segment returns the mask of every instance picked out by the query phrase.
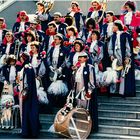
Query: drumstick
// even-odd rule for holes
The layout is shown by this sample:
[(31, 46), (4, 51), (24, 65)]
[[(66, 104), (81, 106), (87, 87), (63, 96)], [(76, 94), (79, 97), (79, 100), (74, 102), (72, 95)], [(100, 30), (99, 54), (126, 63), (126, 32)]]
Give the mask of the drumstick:
[(74, 127), (79, 140), (81, 140), (81, 138), (79, 134), (78, 130), (72, 117), (70, 118)]

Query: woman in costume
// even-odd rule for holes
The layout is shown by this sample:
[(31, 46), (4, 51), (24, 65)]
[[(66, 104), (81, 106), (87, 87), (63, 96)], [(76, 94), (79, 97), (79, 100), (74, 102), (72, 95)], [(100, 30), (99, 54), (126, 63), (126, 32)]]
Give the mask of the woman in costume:
[(4, 18), (0, 18), (0, 46), (5, 36), (6, 32), (7, 32), (6, 27), (5, 19)]
[(9, 31), (10, 32), (7, 32), (4, 39), (3, 38), (3, 42), (0, 47), (0, 51), (1, 55), (7, 54), (6, 55), (14, 54), (15, 52), (15, 46), (13, 33)]
[[(64, 97), (66, 96), (64, 95), (66, 95), (68, 91), (67, 86), (66, 84), (68, 79), (67, 78), (66, 61), (66, 60), (68, 53), (67, 49), (63, 46), (63, 36), (60, 34), (56, 34), (54, 38), (54, 41), (53, 46), (50, 51), (48, 55), (48, 64), (50, 71), (49, 69), (50, 84), (51, 84), (48, 89), (48, 93), (53, 95), (57, 97), (57, 96)], [(61, 107), (63, 101), (61, 100), (62, 101), (60, 105)]]
[(93, 30), (91, 34), (91, 43), (89, 45), (89, 53), (91, 57), (92, 61), (92, 63), (95, 67), (96, 64), (99, 68), (101, 72), (102, 71), (104, 70), (102, 60), (104, 56), (103, 52), (104, 48), (104, 43), (98, 40), (100, 40), (100, 32), (99, 34), (98, 30)]
[(67, 50), (71, 51), (73, 44), (76, 39), (77, 37), (78, 39), (78, 33), (76, 27), (72, 26), (70, 26), (66, 28), (66, 33), (67, 31), (65, 42), (64, 40), (64, 45), (69, 49)]

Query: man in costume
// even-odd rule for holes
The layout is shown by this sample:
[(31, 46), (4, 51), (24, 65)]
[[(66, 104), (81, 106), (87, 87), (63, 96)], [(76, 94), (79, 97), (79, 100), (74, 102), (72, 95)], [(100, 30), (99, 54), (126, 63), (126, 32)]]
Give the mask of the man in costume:
[(22, 53), (20, 57), (20, 58), (22, 65), (22, 69), (18, 74), (18, 78), (20, 82), (20, 106), (21, 110), (22, 128), (22, 136), (25, 138), (35, 138), (38, 136), (39, 132), (39, 118), (38, 101), (36, 85), (35, 77), (35, 73), (33, 68), (29, 62), (29, 55), (26, 53)]
[[(111, 93), (116, 93), (116, 92), (122, 95), (127, 97), (128, 96), (135, 96), (135, 81), (134, 70), (134, 66), (133, 57), (131, 49), (132, 45), (130, 34), (129, 34), (126, 32), (124, 32), (124, 27), (121, 21), (120, 20), (116, 20), (114, 23), (113, 28), (113, 32), (114, 32), (110, 40), (109, 47), (109, 55), (112, 62), (115, 62), (111, 64), (113, 64), (114, 68), (117, 72), (118, 76), (118, 80), (116, 82), (115, 86), (111, 86)], [(132, 65), (131, 66), (131, 67), (128, 66)]]

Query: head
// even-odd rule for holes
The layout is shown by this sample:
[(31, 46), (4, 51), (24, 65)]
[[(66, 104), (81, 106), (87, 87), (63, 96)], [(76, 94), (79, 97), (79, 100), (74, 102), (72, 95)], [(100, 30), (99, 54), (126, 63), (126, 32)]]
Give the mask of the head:
[(39, 51), (39, 42), (35, 41), (33, 42), (32, 42), (30, 46), (31, 46), (31, 50), (33, 54), (37, 54)]
[(92, 18), (88, 18), (86, 21), (86, 28), (89, 29), (95, 29), (96, 27), (96, 23), (94, 19)]
[(60, 12), (56, 12), (55, 14), (54, 12), (54, 19), (55, 23), (57, 23), (61, 22), (61, 18), (62, 16)]
[(135, 3), (132, 1), (127, 1), (124, 5), (125, 10), (130, 11), (135, 11), (136, 9)]
[(20, 11), (19, 16), (19, 17), (21, 21), (26, 21), (27, 17), (27, 15), (26, 11)]
[(20, 60), (23, 65), (24, 67), (24, 65), (29, 63), (30, 58), (28, 53), (23, 52), (20, 56)]
[(77, 39), (74, 43), (74, 48), (75, 52), (82, 52), (84, 49), (84, 45), (82, 41), (78, 40)]
[(40, 11), (45, 11), (45, 7), (43, 3), (39, 2), (37, 4), (37, 9), (40, 13)]
[(100, 5), (100, 4), (97, 0), (93, 0), (91, 4), (91, 6), (94, 10), (98, 10), (98, 9)]
[(54, 38), (54, 41), (55, 45), (59, 45), (63, 44), (63, 38), (61, 34), (56, 34)]
[(81, 63), (86, 63), (88, 59), (88, 56), (86, 55), (84, 56), (80, 56), (78, 57), (78, 61)]
[(57, 27), (56, 24), (51, 22), (51, 23), (48, 24), (48, 29), (50, 33), (56, 32)]
[(67, 27), (66, 29), (68, 36), (76, 36), (77, 32), (77, 31), (76, 27), (72, 26)]
[(14, 55), (10, 55), (7, 59), (6, 61), (7, 65), (15, 65), (16, 63), (16, 57)]
[(38, 25), (38, 23), (32, 22), (30, 23), (30, 27), (32, 30), (36, 30), (36, 29)]
[(120, 20), (116, 20), (114, 23), (113, 28), (113, 32), (122, 31), (123, 31), (123, 24)]
[(8, 31), (10, 32), (8, 32), (5, 34), (5, 38), (7, 42), (7, 43), (11, 43), (12, 42), (14, 37), (12, 32)]
[(78, 2), (74, 1), (71, 3), (71, 8), (73, 9), (77, 9), (79, 6)]
[(101, 39), (100, 38), (100, 32), (97, 30), (93, 30), (91, 36), (91, 40), (93, 41)]
[(0, 18), (0, 29), (4, 28), (3, 27), (4, 22), (4, 18)]
[(107, 23), (108, 22), (113, 22), (114, 14), (112, 11), (108, 11), (106, 14)]
[(27, 43), (32, 42), (36, 40), (35, 34), (31, 31), (30, 31), (26, 33), (24, 39), (25, 37), (25, 42)]

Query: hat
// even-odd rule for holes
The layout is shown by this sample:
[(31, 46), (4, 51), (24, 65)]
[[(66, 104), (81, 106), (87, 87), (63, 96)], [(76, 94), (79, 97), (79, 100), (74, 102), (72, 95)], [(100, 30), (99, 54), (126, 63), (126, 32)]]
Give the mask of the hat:
[(26, 15), (27, 17), (27, 15), (26, 11), (21, 11), (20, 10), (19, 15)]
[(62, 17), (62, 14), (59, 12), (55, 12), (54, 15), (55, 17), (55, 15), (58, 16)]
[(128, 5), (132, 10), (133, 11), (135, 11), (136, 7), (135, 3), (132, 1), (129, 1), (125, 2), (124, 6)]
[(14, 36), (12, 35), (14, 34), (10, 31), (6, 32), (5, 36), (8, 35)]
[(85, 52), (81, 52), (83, 53), (80, 53), (78, 57), (88, 57), (88, 54)]
[(6, 60), (6, 63), (9, 64), (10, 64), (10, 63), (12, 60), (16, 62), (16, 58), (15, 55), (12, 54), (8, 56)]
[(68, 30), (72, 30), (76, 33), (77, 32), (77, 28), (74, 26), (69, 26), (65, 29)]
[(98, 0), (92, 0), (91, 3), (95, 3), (93, 2), (100, 4), (100, 1)]
[(0, 21), (4, 21), (3, 22), (6, 20), (2, 17), (0, 17)]
[(35, 4), (38, 5), (45, 6), (46, 2), (45, 4), (45, 1), (40, 1)]
[(33, 37), (33, 40), (37, 39), (36, 38), (35, 33), (33, 31), (29, 30), (28, 32), (25, 32), (25, 38), (29, 35)]
[(60, 33), (58, 33), (54, 36), (57, 37), (58, 37), (62, 39), (63, 41), (63, 35)]
[(24, 52), (19, 56), (22, 57), (24, 61), (29, 60), (30, 57), (28, 53)]
[(52, 21), (48, 23), (48, 26), (53, 24), (56, 28), (57, 27), (56, 23), (53, 21)]
[(121, 20), (115, 20), (114, 22), (115, 26), (116, 24), (121, 26), (123, 30), (124, 28), (124, 26)]
[(72, 4), (76, 4), (78, 7), (79, 5), (80, 4), (76, 1), (72, 1), (71, 4), (72, 6)]

